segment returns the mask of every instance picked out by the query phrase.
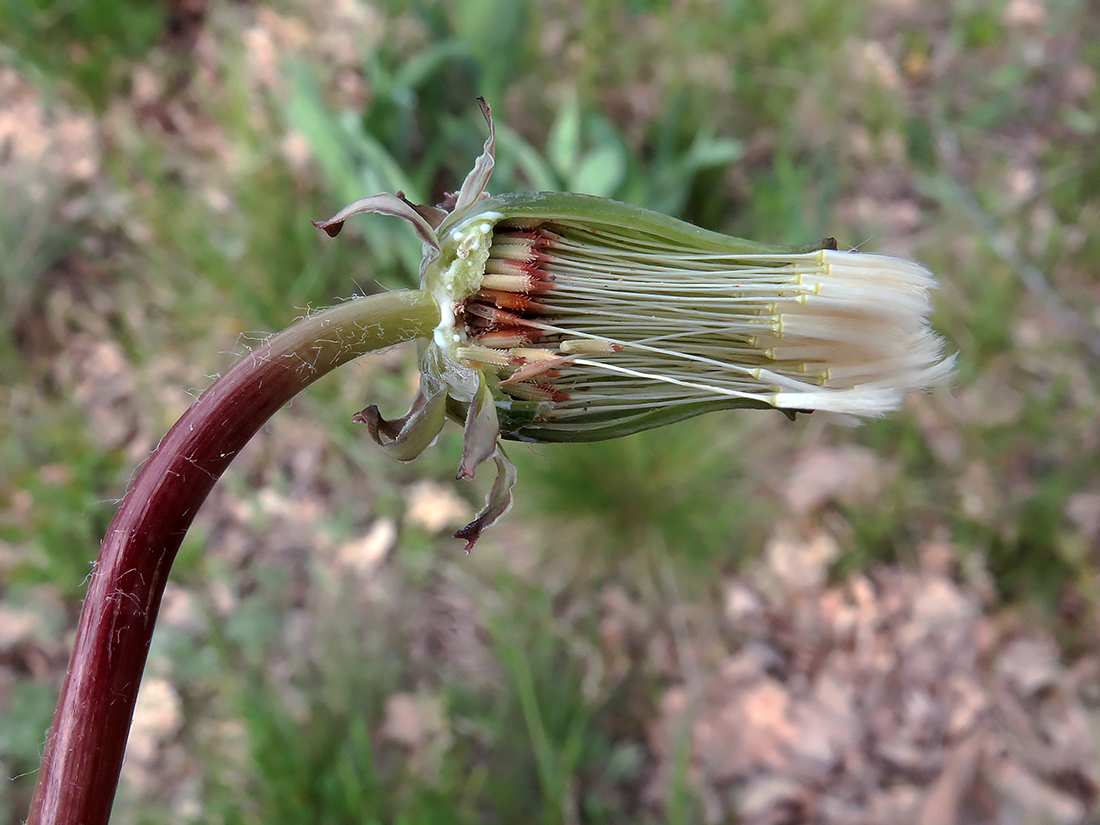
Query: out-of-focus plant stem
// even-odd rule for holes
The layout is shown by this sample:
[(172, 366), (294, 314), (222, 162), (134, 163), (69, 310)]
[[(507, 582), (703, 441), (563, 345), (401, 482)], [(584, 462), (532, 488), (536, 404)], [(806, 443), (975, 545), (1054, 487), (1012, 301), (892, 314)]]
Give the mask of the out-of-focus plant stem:
[(427, 295), (413, 290), (358, 298), (306, 318), (264, 342), (217, 380), (185, 413), (162, 440), (129, 489), (103, 541), (80, 617), (72, 658), (48, 736), (27, 825), (101, 825), (109, 820), (140, 682), (168, 573), (177, 551), (202, 502), (233, 458), (273, 413), (311, 383), (337, 367), (365, 353), (428, 334), (438, 320), (438, 310)]

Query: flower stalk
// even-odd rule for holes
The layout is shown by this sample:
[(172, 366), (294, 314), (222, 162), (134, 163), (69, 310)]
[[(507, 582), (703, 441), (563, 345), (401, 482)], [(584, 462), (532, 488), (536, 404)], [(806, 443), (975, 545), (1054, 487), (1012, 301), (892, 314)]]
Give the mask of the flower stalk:
[(242, 358), (193, 404), (166, 435), (130, 487), (104, 539), (83, 606), (72, 655), (39, 770), (28, 825), (102, 825), (108, 821), (122, 763), (131, 720), (161, 598), (174, 557), (202, 502), (233, 458), (270, 416), (308, 385), (335, 368), (363, 354), (424, 335), (435, 323), (435, 306), (422, 292), (402, 291), (354, 299), (301, 320)]
[(206, 391), (167, 434), (128, 491), (104, 540), (82, 611), (73, 653), (40, 768), (28, 824), (103, 825), (109, 817), (139, 685), (169, 568), (201, 503), (239, 450), (279, 407), (325, 373), (369, 351), (417, 338), (421, 384), (407, 414), (389, 421), (372, 405), (355, 416), (379, 445), (397, 459), (410, 462), (431, 444), (449, 417), (465, 427), (458, 478), (471, 477), (491, 459), (497, 472), (487, 503), (474, 520), (455, 534), (470, 550), (484, 531), (509, 510), (516, 473), (501, 444), (503, 440), (554, 442), (613, 438), (722, 408), (772, 408), (787, 414), (818, 411), (872, 417), (900, 407), (906, 393), (946, 382), (954, 366), (928, 322), (934, 278), (919, 265), (886, 256), (839, 252), (831, 239), (797, 248), (782, 248), (720, 235), (647, 210), (599, 198), (565, 193), (521, 193), (491, 197), (485, 192), (494, 164), (495, 136), (489, 106), (479, 99), (490, 135), (463, 186), (437, 206), (413, 205), (401, 193), (372, 195), (315, 224), (334, 237), (349, 217), (371, 211), (410, 221), (423, 242), (421, 289), (359, 298), (304, 319), (247, 355)]

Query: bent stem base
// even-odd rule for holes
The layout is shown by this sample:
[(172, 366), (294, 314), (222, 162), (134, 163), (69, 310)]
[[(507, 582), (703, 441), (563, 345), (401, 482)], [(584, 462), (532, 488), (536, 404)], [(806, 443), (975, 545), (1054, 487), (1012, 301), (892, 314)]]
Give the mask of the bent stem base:
[(167, 575), (180, 545), (202, 502), (231, 461), (272, 414), (315, 380), (360, 355), (429, 334), (439, 313), (427, 294), (409, 290), (358, 298), (300, 320), (242, 358), (195, 402), (164, 437), (127, 492), (101, 546), (79, 622), (73, 654), (46, 742), (27, 825), (103, 825), (109, 819), (140, 683)]

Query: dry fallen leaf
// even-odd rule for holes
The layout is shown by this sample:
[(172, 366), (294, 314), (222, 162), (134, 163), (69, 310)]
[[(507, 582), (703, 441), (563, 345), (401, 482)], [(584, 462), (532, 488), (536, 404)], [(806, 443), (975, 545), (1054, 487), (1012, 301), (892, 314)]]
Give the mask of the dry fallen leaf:
[[(1084, 680), (1060, 664), (1054, 639), (1030, 629), (1009, 633), (982, 610), (982, 593), (949, 577), (943, 558), (916, 571), (883, 567), (834, 587), (797, 566), (797, 543), (788, 539), (790, 547), (772, 548), (755, 568), (726, 585), (726, 615), (731, 631), (726, 658), (701, 675), (697, 688), (671, 685), (660, 706), (660, 720), (649, 728), (650, 743), (659, 762), (646, 798), (659, 805), (674, 769), (679, 739), (688, 720), (689, 779), (709, 822), (776, 823), (974, 823), (1033, 822), (1076, 823), (1097, 801), (1095, 714), (1086, 703)], [(777, 576), (798, 588), (776, 591)], [(942, 543), (932, 545), (939, 557), (949, 550)]]

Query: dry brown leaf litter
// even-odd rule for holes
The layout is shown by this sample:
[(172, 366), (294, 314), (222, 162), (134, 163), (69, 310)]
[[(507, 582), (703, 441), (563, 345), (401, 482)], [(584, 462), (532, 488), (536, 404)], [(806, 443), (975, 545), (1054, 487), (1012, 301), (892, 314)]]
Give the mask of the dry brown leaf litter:
[[(727, 619), (732, 635), (724, 660), (703, 675), (699, 684), (682, 683), (668, 690), (649, 737), (659, 765), (649, 788), (652, 801), (662, 803), (676, 769), (677, 736), (689, 736), (687, 777), (702, 801), (708, 822), (738, 821), (744, 825), (791, 823), (1082, 823), (1095, 804), (1097, 792), (1093, 729), (1097, 721), (1083, 674), (1096, 672), (1092, 658), (1064, 667), (1051, 637), (985, 614), (978, 595), (940, 570), (914, 571), (883, 567), (832, 587), (815, 574), (791, 575), (790, 546), (727, 587)], [(807, 568), (821, 567), (820, 535), (805, 541), (800, 549)]]

